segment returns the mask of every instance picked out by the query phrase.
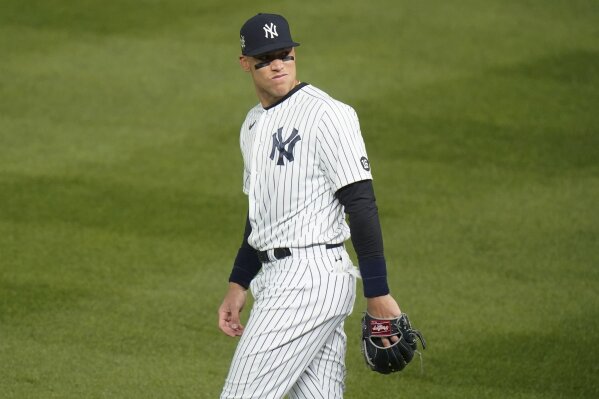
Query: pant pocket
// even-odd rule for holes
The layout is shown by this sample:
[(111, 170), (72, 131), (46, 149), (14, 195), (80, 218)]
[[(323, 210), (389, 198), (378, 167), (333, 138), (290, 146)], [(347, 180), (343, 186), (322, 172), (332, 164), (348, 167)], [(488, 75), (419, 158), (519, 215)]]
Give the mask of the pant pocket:
[(262, 269), (250, 283), (250, 288), (252, 295), (256, 301), (260, 296), (264, 288), (264, 274)]
[(341, 255), (341, 267), (343, 272), (348, 273), (352, 275), (356, 278), (361, 278), (359, 270), (353, 263), (349, 255), (346, 251), (343, 251)]

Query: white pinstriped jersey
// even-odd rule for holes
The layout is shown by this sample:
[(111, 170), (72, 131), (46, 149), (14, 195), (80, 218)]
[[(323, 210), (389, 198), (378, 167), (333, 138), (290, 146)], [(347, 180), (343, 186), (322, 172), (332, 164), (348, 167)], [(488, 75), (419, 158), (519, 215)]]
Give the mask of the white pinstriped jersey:
[(241, 128), (240, 143), (244, 161), (243, 191), (249, 196), (249, 219), (253, 230), (247, 242), (259, 251), (281, 247), (305, 247), (315, 244), (338, 243), (345, 241), (350, 235), (343, 207), (334, 196), (337, 190), (351, 183), (372, 178), (358, 119), (353, 108), (332, 98), (328, 94), (313, 86), (301, 83), (284, 100), (266, 109), (259, 104), (249, 111)]

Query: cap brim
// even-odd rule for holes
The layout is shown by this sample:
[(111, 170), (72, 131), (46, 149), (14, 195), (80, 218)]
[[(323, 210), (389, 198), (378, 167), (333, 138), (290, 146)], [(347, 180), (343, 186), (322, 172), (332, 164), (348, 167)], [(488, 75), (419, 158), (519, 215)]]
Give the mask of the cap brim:
[(287, 48), (300, 46), (300, 44), (295, 42), (291, 42), (283, 43), (279, 42), (275, 43), (255, 49), (251, 51), (242, 53), (244, 55), (249, 56), (253, 56), (267, 53), (273, 51)]

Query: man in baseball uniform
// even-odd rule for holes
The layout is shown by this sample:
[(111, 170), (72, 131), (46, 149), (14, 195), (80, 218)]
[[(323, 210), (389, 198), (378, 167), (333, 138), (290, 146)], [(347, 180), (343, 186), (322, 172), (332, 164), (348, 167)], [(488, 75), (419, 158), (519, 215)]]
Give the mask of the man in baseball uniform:
[[(371, 169), (355, 111), (312, 85), (298, 80), (296, 76), (296, 48), (300, 44), (293, 41), (287, 21), (280, 15), (258, 14), (247, 21), (240, 30), (241, 51), (240, 66), (252, 78), (259, 103), (249, 111), (241, 128), (240, 143), (244, 163), (243, 190), (249, 201), (244, 237), (229, 278), (229, 287), (219, 311), (219, 327), (227, 335), (240, 338), (222, 393), (221, 398), (321, 398), (342, 398), (344, 389), (346, 338), (343, 327), (344, 320), (350, 314), (355, 300), (357, 271), (344, 248), (344, 242), (351, 237), (356, 252), (369, 314), (381, 318), (398, 317), (401, 312), (397, 302), (389, 295), (382, 237), (372, 184)], [(241, 326), (239, 315), (245, 303), (248, 287), (253, 291), (254, 303), (247, 325)]]

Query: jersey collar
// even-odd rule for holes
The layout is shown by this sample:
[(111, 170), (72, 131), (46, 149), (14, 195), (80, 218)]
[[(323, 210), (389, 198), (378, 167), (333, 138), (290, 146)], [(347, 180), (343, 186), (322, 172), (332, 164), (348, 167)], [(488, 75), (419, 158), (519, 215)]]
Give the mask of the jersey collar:
[(284, 102), (285, 101), (302, 88), (308, 85), (309, 84), (305, 82), (301, 82), (298, 84), (282, 98), (273, 104), (267, 107), (262, 108), (265, 110), (265, 111), (271, 109)]

